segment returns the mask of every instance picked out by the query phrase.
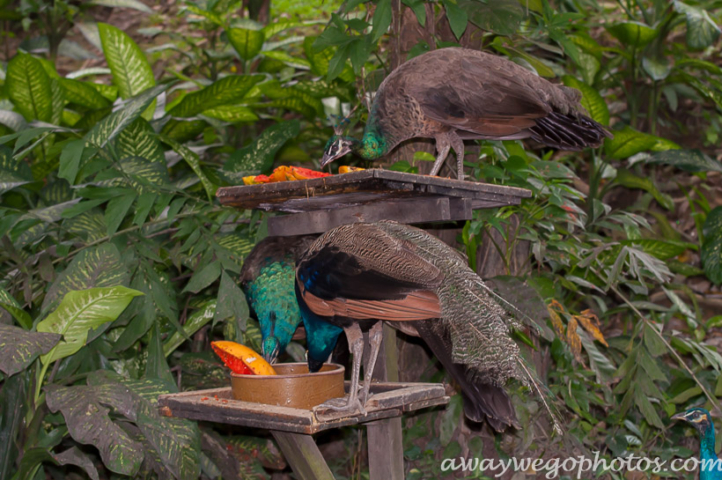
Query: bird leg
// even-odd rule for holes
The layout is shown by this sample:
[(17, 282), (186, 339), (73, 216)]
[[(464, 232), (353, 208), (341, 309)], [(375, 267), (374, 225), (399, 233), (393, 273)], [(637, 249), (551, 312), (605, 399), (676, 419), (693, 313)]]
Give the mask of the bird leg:
[(431, 176), (437, 176), (445, 160), (448, 155), (451, 145), (448, 139), (448, 135), (445, 133), (439, 135), (435, 137), (436, 148), (438, 153), (434, 164), (430, 173)]
[(316, 407), (316, 409), (329, 409), (342, 412), (353, 413), (360, 410), (365, 416), (366, 412), (358, 397), (360, 371), (364, 348), (363, 334), (360, 327), (357, 323), (353, 323), (351, 326), (344, 328), (353, 358), (353, 364), (351, 376), (351, 385), (349, 391), (348, 398), (340, 398), (332, 399)]
[(457, 156), (457, 180), (464, 180), (464, 159), (465, 153), (463, 140), (453, 131), (448, 133), (448, 138), (450, 142), (452, 148), (455, 152)]
[(375, 366), (383, 339), (383, 322), (378, 321), (369, 332), (369, 343), (371, 348), (367, 363), (364, 367), (365, 372), (363, 389), (360, 398), (360, 403), (365, 407), (370, 395), (369, 394), (372, 377)]

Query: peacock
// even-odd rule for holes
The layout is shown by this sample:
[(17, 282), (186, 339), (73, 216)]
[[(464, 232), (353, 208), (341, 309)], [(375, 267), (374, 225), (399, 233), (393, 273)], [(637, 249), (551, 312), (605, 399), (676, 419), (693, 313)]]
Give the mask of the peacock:
[[(510, 328), (518, 326), (516, 320), (494, 299), (491, 291), (469, 267), (463, 256), (437, 238), (420, 229), (388, 221), (375, 223), (357, 223), (344, 225), (331, 230), (320, 236), (297, 262), (296, 291), (301, 310), (313, 312), (321, 321), (343, 328), (354, 358), (349, 395), (345, 400), (328, 402), (327, 407), (347, 411), (363, 410), (368, 399), (371, 377), (380, 346), (383, 321), (405, 333), (422, 338), (461, 388), (466, 417), (479, 423), (486, 418), (494, 429), (502, 430), (509, 426), (519, 427), (514, 408), (503, 386), (512, 377), (539, 385), (521, 357), (519, 348), (510, 336)], [(368, 330), (371, 349), (366, 365), (363, 390), (358, 394), (360, 370), (364, 347), (362, 332)]]
[[(315, 236), (291, 236), (287, 237), (267, 237), (258, 243), (245, 259), (241, 272), (241, 285), (247, 297), (250, 306), (259, 322), (262, 336), (262, 352), (267, 361), (274, 364), (279, 354), (284, 352), (294, 333), (303, 320), (296, 298), (294, 288), (295, 280), (295, 261), (304, 253), (314, 240)], [(328, 358), (333, 348), (323, 357), (308, 355), (319, 367)], [(312, 353), (322, 356), (326, 350), (322, 348), (313, 348)], [(312, 340), (307, 327), (307, 343), (311, 344)], [(319, 330), (312, 325), (311, 331)], [(342, 330), (338, 329), (337, 337)]]
[(336, 128), (335, 135), (327, 142), (321, 163), (321, 167), (351, 152), (367, 160), (377, 160), (392, 151), (399, 143), (412, 138), (434, 138), (438, 154), (430, 175), (437, 175), (451, 148), (457, 155), (457, 177), (463, 181), (464, 139), (508, 140), (529, 138), (544, 145), (565, 150), (579, 150), (585, 147), (598, 147), (610, 133), (601, 125), (587, 116), (580, 105), (581, 93), (576, 89), (554, 84), (505, 58), (466, 48), (445, 48), (428, 52), (411, 59), (392, 72), (380, 85), (373, 99), (362, 140), (342, 136), (341, 128)]
[(715, 436), (714, 425), (712, 421), (710, 413), (705, 408), (694, 407), (670, 417), (674, 420), (683, 420), (691, 424), (697, 431), (700, 437), (700, 480), (722, 480), (722, 462), (719, 462), (718, 457), (715, 451)]

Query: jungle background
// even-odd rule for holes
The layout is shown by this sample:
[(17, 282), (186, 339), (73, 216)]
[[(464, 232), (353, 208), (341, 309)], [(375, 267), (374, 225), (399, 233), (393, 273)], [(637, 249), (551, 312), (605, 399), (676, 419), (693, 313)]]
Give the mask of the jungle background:
[[(609, 459), (629, 453), (666, 459), (696, 456), (698, 441), (691, 428), (669, 422), (670, 415), (693, 404), (719, 412), (722, 330), (722, 199), (721, 191), (722, 75), (718, 1), (598, 0), (329, 0), (321, 2), (285, 0), (92, 0), (0, 0), (0, 479), (143, 478), (287, 479), (293, 476), (267, 434), (160, 417), (154, 407), (158, 394), (225, 385), (228, 374), (209, 350), (209, 341), (226, 337), (260, 349), (260, 333), (236, 281), (245, 255), (266, 234), (264, 214), (219, 206), (214, 191), (282, 164), (315, 168), (333, 128), (358, 104), (346, 127), (353, 132), (362, 130), (370, 96), (386, 74), (405, 60), (431, 49), (461, 45), (502, 55), (554, 82), (580, 89), (587, 113), (615, 133), (602, 148), (576, 153), (550, 151), (517, 141), (467, 143), (467, 171), (477, 180), (532, 189), (533, 197), (516, 206), (480, 211), (462, 228), (438, 228), (438, 234), (464, 251), (473, 267), (507, 298), (545, 327), (542, 334), (516, 333), (561, 409), (566, 438), (553, 435), (547, 412), (525, 386), (509, 385), (524, 429), (500, 434), (464, 421), (459, 394), (446, 407), (405, 416), (404, 447), (408, 478), (489, 478), (482, 475), (441, 473), (439, 459), (461, 455), (481, 458), (564, 457), (583, 447)], [(337, 479), (367, 479), (364, 429), (350, 427), (318, 438)], [(444, 381), (444, 373), (421, 345), (399, 336), (401, 380)], [(412, 142), (395, 151), (385, 168), (424, 173), (434, 156), (431, 142)], [(697, 478), (694, 473), (601, 472), (608, 478)], [(293, 342), (287, 356), (303, 361), (303, 342)], [(535, 472), (516, 472), (514, 480), (535, 476)]]

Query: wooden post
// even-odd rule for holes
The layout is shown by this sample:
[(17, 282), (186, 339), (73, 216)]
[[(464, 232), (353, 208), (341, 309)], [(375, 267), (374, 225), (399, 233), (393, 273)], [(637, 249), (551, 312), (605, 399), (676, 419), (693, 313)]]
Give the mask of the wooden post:
[[(404, 480), (403, 442), (402, 433), (402, 417), (396, 417), (367, 423), (366, 427), (368, 446), (369, 472), (371, 480)], [(396, 330), (385, 324), (383, 332), (383, 342), (374, 373), (374, 378), (379, 381), (398, 382), (399, 378), (396, 339)]]
[(285, 458), (291, 467), (296, 477), (300, 480), (334, 480), (334, 477), (319, 450), (312, 436), (308, 435), (277, 431), (271, 431)]

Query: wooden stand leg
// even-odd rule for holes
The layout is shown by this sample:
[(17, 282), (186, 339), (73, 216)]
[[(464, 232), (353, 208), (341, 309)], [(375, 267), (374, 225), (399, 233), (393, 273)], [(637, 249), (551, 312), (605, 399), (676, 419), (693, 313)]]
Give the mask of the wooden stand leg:
[(366, 424), (368, 444), (369, 468), (370, 480), (404, 480), (404, 467), (402, 437), (402, 417), (397, 417), (377, 421)]
[(271, 431), (284, 456), (291, 467), (296, 477), (300, 480), (335, 480), (329, 468), (319, 450), (312, 436), (308, 435), (277, 431)]

